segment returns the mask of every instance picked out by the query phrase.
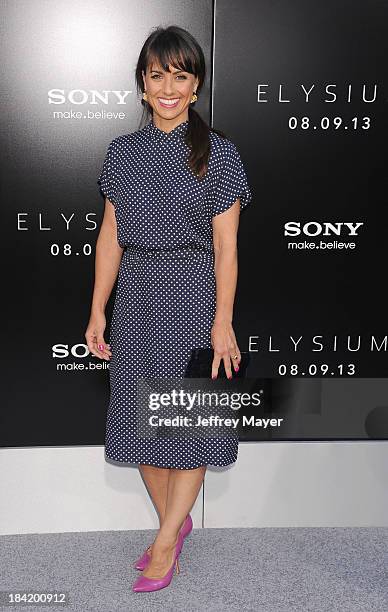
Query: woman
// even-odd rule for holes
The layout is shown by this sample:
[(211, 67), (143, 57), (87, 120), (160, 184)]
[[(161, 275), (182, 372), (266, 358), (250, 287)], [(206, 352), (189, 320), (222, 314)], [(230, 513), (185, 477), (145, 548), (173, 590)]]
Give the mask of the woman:
[[(217, 131), (210, 128), (192, 107), (205, 80), (204, 55), (198, 43), (187, 31), (176, 26), (155, 29), (144, 43), (136, 69), (137, 88), (143, 92), (142, 104), (150, 120), (141, 130), (115, 137), (109, 146), (98, 182), (105, 197), (105, 211), (96, 246), (95, 282), (90, 320), (85, 335), (89, 349), (96, 356), (110, 361), (109, 370), (111, 393), (107, 417), (105, 452), (107, 457), (117, 461), (137, 464), (158, 513), (160, 528), (155, 539), (134, 567), (144, 570), (133, 586), (134, 591), (159, 590), (170, 583), (185, 538), (192, 528), (190, 512), (202, 484), (207, 465), (229, 465), (237, 460), (238, 438), (232, 436), (225, 440), (194, 439), (169, 442), (157, 437), (147, 439), (139, 435), (136, 426), (137, 381), (141, 379), (183, 377), (192, 348), (213, 347), (212, 377), (216, 378), (221, 361), (229, 378), (237, 371), (241, 356), (232, 326), (232, 315), (237, 276), (237, 234), (240, 212), (252, 199), (240, 156), (234, 144)], [(106, 326), (104, 311), (117, 276), (118, 280), (110, 334), (110, 344), (106, 345), (103, 334)]]

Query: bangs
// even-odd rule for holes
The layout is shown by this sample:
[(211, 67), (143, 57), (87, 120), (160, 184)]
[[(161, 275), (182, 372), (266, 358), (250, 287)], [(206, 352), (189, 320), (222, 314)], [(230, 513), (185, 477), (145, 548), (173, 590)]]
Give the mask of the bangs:
[(180, 40), (176, 37), (171, 35), (167, 36), (159, 36), (149, 48), (146, 57), (147, 68), (151, 69), (152, 64), (160, 65), (165, 72), (169, 72), (169, 66), (195, 75), (199, 72), (198, 59), (194, 51), (180, 44)]

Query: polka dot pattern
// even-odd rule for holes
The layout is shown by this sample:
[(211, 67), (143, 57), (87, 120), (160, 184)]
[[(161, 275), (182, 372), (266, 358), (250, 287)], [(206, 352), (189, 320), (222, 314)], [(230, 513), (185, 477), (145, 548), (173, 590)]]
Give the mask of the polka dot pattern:
[(239, 198), (242, 210), (253, 200), (242, 162), (234, 143), (210, 131), (211, 150), (207, 175), (200, 181), (186, 164), (190, 150), (184, 139), (189, 121), (183, 122), (168, 133), (156, 127), (152, 120), (143, 129), (118, 136), (109, 144), (98, 181), (101, 191), (114, 205), (117, 224), (117, 240), (124, 249), (120, 265), (109, 339), (112, 355), (109, 366), (110, 394), (105, 437), (105, 453), (108, 458), (122, 462), (190, 470), (203, 465), (228, 465), (236, 461), (238, 452), (238, 433), (224, 439), (208, 438), (145, 438), (137, 435), (137, 380), (150, 378), (183, 378), (192, 348), (211, 347), (211, 329), (215, 313), (216, 286), (215, 282), (212, 228), (212, 218), (226, 210)]

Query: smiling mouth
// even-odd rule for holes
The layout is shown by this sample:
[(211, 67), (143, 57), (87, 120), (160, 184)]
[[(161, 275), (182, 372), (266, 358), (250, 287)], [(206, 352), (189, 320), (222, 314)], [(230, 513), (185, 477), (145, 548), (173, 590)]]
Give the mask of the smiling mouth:
[(158, 102), (159, 102), (161, 106), (169, 108), (176, 107), (179, 102), (179, 98), (171, 99), (158, 98)]

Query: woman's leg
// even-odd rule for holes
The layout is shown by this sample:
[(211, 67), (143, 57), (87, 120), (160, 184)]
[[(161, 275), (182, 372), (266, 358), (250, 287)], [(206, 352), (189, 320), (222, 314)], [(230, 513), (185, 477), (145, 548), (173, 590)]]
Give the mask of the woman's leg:
[[(149, 494), (157, 511), (159, 520), (160, 528), (162, 525), (164, 520), (166, 509), (168, 485), (170, 472), (170, 468), (162, 468), (150, 465), (143, 464), (139, 464), (139, 470)], [(150, 554), (152, 550), (153, 543), (147, 549)], [(185, 519), (184, 518), (180, 527), (182, 527)]]
[(172, 565), (175, 547), (179, 531), (187, 515), (190, 511), (197, 497), (204, 478), (207, 466), (205, 465), (198, 468), (192, 469), (177, 469), (171, 468), (168, 481), (167, 494), (167, 499), (165, 510), (164, 519), (157, 536), (152, 547), (152, 556), (147, 568), (143, 571), (143, 575), (152, 578), (159, 578), (165, 575), (168, 570)]
[(139, 464), (139, 470), (144, 481), (149, 494), (154, 504), (158, 514), (160, 526), (162, 525), (164, 519), (167, 499), (167, 493), (170, 468), (162, 468), (150, 465)]

